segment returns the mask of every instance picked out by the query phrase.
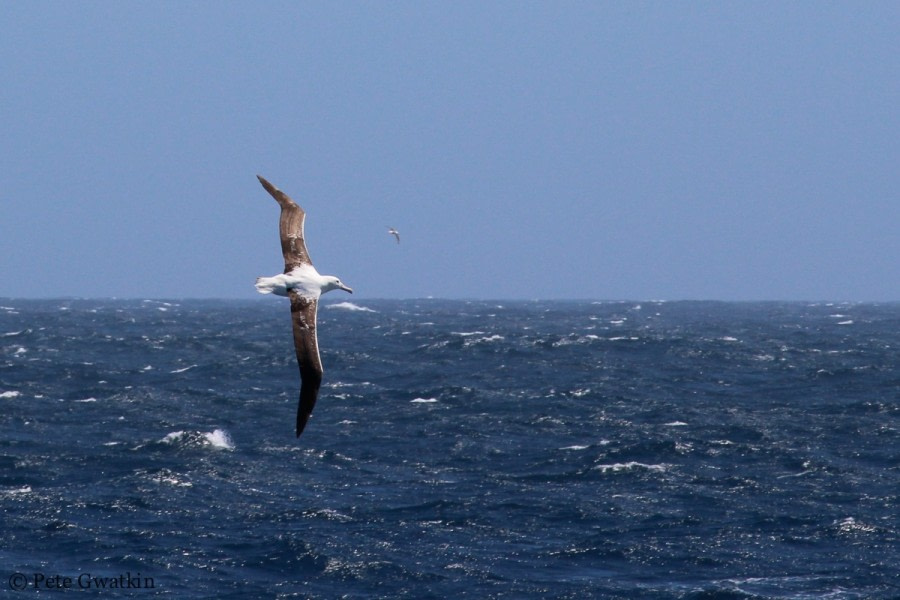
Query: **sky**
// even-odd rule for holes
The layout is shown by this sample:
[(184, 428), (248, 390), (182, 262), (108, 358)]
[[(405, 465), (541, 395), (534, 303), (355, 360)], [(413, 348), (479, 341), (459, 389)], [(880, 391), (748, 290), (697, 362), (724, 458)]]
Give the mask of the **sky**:
[[(277, 205), (255, 179), (260, 173), (305, 208), (307, 245), (316, 267), (355, 288), (353, 302), (369, 298), (900, 301), (900, 2), (661, 2), (409, 1), (347, 2), (0, 2), (0, 297), (199, 298), (255, 299), (254, 278), (281, 272)], [(400, 230), (400, 245), (388, 233), (389, 225)]]

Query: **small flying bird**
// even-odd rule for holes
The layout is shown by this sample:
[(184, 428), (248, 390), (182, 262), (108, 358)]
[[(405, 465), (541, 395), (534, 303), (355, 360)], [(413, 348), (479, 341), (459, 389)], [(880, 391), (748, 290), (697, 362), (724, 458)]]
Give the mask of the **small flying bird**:
[(316, 326), (317, 306), (320, 295), (329, 291), (339, 289), (352, 293), (352, 289), (343, 284), (337, 277), (320, 275), (313, 265), (306, 247), (304, 235), (305, 211), (283, 192), (258, 175), (258, 179), (266, 190), (271, 194), (281, 207), (279, 229), (285, 268), (283, 273), (270, 277), (259, 277), (256, 281), (256, 289), (263, 294), (272, 294), (289, 297), (290, 303), (295, 350), (301, 378), (301, 385), (296, 422), (296, 436), (301, 435), (313, 411), (322, 379), (323, 371), (317, 343)]
[(395, 228), (391, 227), (388, 226), (389, 234), (394, 236), (395, 237), (398, 244), (400, 243), (400, 238), (399, 233)]

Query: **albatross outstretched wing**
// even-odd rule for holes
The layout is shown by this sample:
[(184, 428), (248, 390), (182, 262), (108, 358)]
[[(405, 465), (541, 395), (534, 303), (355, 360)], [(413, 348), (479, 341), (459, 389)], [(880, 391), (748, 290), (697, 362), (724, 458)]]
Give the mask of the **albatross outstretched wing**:
[(303, 296), (291, 289), (289, 292), (295, 349), (301, 378), (301, 385), (296, 424), (296, 436), (300, 436), (310, 417), (316, 402), (319, 388), (322, 380), (323, 370), (319, 354), (316, 331), (317, 299)]
[(257, 175), (260, 182), (279, 204), (281, 208), (281, 213), (279, 226), (281, 243), (285, 266), (285, 273), (289, 273), (294, 268), (304, 264), (312, 264), (305, 242), (304, 231), (305, 211), (286, 194), (274, 186), (261, 176)]

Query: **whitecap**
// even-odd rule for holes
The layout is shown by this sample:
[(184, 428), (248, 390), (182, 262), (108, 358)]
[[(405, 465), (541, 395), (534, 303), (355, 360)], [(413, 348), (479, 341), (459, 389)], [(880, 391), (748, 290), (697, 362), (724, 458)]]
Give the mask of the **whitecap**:
[(225, 431), (221, 429), (217, 429), (211, 432), (189, 432), (181, 430), (168, 433), (160, 442), (170, 444), (183, 444), (186, 446), (213, 446), (211, 447), (230, 450), (234, 449), (234, 444), (229, 434)]
[(1, 334), (0, 333), (0, 337), (12, 337), (20, 335), (28, 331), (30, 331), (26, 329), (21, 330), (9, 332)]
[(850, 325), (854, 323), (854, 321), (852, 320), (844, 320), (846, 321), (841, 321), (836, 324), (838, 325)]
[(452, 335), (456, 335), (464, 337), (468, 337), (476, 335), (485, 335), (486, 332), (480, 331), (475, 331), (471, 332), (451, 332)]
[(467, 340), (467, 343), (471, 344), (472, 343), (479, 343), (500, 341), (506, 338), (498, 334), (494, 334), (494, 335), (481, 338), (474, 340)]
[(31, 493), (32, 489), (30, 486), (26, 485), (25, 486), (3, 490), (0, 493), (6, 496), (12, 496)]
[(185, 435), (185, 431), (177, 431), (169, 433), (165, 436), (160, 441), (164, 443), (173, 443), (178, 441)]
[(419, 398), (421, 397), (413, 399), (409, 402), (412, 403), (435, 403), (439, 401), (435, 398)]
[(167, 469), (163, 469), (162, 471), (152, 477), (153, 481), (159, 484), (168, 484), (180, 487), (192, 487), (193, 483), (181, 479), (174, 473)]
[(596, 465), (594, 469), (605, 473), (609, 471), (617, 472), (625, 470), (643, 469), (656, 472), (664, 472), (666, 469), (665, 465), (659, 465), (642, 463), (635, 461), (631, 461), (626, 463), (620, 463)]
[(341, 522), (349, 522), (353, 520), (352, 516), (348, 516), (333, 509), (324, 508), (324, 509), (311, 510), (304, 513), (304, 516), (315, 517), (321, 517), (329, 520)]
[(839, 530), (844, 533), (859, 532), (863, 532), (867, 533), (876, 531), (876, 527), (859, 522), (853, 517), (848, 517), (840, 521), (835, 521), (834, 524), (838, 526)]
[(365, 307), (347, 301), (331, 304), (326, 305), (326, 308), (333, 309), (340, 309), (352, 311), (363, 312), (378, 312), (374, 310), (366, 307)]
[(234, 444), (229, 434), (225, 430), (217, 429), (212, 432), (203, 434), (208, 442), (215, 447), (230, 450), (234, 450)]
[(17, 391), (6, 391), (1, 393), (0, 394), (0, 398), (15, 398), (21, 396), (21, 393)]
[(97, 398), (93, 397), (88, 397), (88, 398), (77, 400), (75, 400), (75, 402), (82, 403), (90, 403), (97, 402)]
[(680, 427), (687, 426), (688, 424), (684, 422), (678, 421), (674, 421), (672, 422), (666, 423), (665, 426), (676, 427)]
[(573, 446), (562, 447), (558, 449), (561, 450), (569, 450), (578, 451), (587, 449), (591, 446), (587, 445), (571, 445)]
[(174, 374), (186, 372), (187, 371), (198, 366), (198, 365), (194, 364), (187, 367), (170, 371), (170, 373)]

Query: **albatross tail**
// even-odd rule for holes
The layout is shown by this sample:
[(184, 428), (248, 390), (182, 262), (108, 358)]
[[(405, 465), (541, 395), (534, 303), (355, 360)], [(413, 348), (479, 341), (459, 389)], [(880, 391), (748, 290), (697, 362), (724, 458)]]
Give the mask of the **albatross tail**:
[(274, 279), (270, 277), (257, 277), (256, 281), (255, 286), (258, 292), (262, 294), (270, 294), (274, 292), (278, 286)]

